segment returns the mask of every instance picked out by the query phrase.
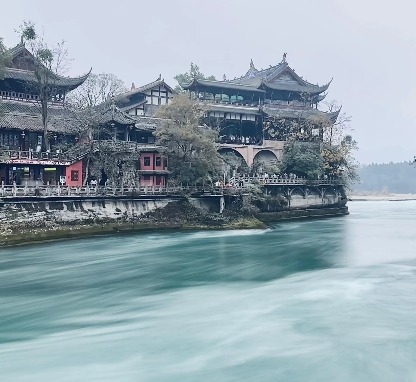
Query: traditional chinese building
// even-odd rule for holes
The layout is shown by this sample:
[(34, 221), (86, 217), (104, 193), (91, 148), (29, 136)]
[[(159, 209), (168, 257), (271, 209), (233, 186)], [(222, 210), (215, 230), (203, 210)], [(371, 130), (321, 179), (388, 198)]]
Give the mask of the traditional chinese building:
[(164, 148), (155, 144), (155, 138), (153, 134), (157, 126), (158, 120), (154, 119), (134, 116), (128, 114), (117, 107), (113, 98), (111, 102), (99, 106), (96, 111), (98, 116), (95, 120), (99, 122), (99, 126), (93, 133), (93, 142), (83, 142), (78, 146), (83, 148), (83, 152), (91, 151), (91, 143), (93, 146), (92, 155), (101, 150), (105, 153), (111, 153), (112, 160), (118, 160), (120, 164), (128, 159), (137, 161), (134, 171), (138, 176), (135, 175), (134, 184), (138, 180), (139, 186), (166, 186), (169, 172), (168, 169), (168, 161)]
[(89, 175), (85, 166), (86, 157), (91, 155), (91, 144), (96, 142), (94, 148), (106, 146), (115, 148), (121, 161), (123, 153), (137, 156), (137, 185), (166, 185), (168, 173), (167, 168), (167, 160), (162, 148), (156, 146), (153, 134), (158, 122), (156, 118), (151, 118), (158, 106), (168, 103), (174, 91), (160, 79), (138, 89), (134, 89), (113, 101), (99, 106), (94, 112), (95, 123), (99, 126), (87, 142), (85, 131), (86, 127), (85, 116), (65, 106), (65, 97), (68, 92), (81, 85), (89, 74), (76, 78), (69, 78), (51, 74), (53, 90), (48, 101), (48, 123), (47, 128), (50, 147), (47, 151), (44, 145), (44, 130), (39, 92), (35, 73), (36, 59), (22, 43), (14, 48), (10, 49), (11, 65), (5, 69), (4, 78), (0, 80), (0, 183), (24, 185), (41, 184), (80, 186), (84, 184)]
[(115, 99), (116, 105), (123, 111), (133, 116), (150, 117), (154, 117), (159, 107), (170, 103), (173, 97), (176, 92), (162, 79), (160, 74), (158, 79), (148, 84), (136, 88), (135, 84), (133, 83), (130, 91), (119, 95)]
[(285, 53), (280, 63), (267, 69), (258, 70), (251, 60), (249, 70), (242, 76), (233, 80), (213, 81), (196, 79), (181, 86), (189, 92), (191, 97), (205, 103), (208, 110), (207, 115), (207, 122), (210, 126), (220, 128), (221, 152), (231, 151), (240, 155), (248, 165), (258, 162), (268, 164), (276, 163), (281, 160), (285, 142), (289, 139), (308, 141), (318, 141), (322, 139), (323, 129), (327, 125), (335, 122), (339, 114), (339, 110), (333, 113), (326, 113), (319, 110), (317, 105), (325, 98), (330, 82), (322, 86), (312, 84), (301, 77), (288, 65)]
[(81, 163), (74, 163), (64, 156), (60, 148), (64, 145), (75, 143), (78, 129), (77, 121), (72, 112), (64, 107), (65, 95), (83, 83), (89, 74), (76, 78), (63, 77), (51, 73), (50, 80), (54, 90), (49, 93), (50, 97), (48, 109), (48, 132), (51, 149), (47, 151), (44, 145), (44, 129), (40, 101), (39, 88), (35, 73), (36, 59), (22, 43), (9, 50), (12, 64), (4, 70), (4, 78), (0, 80), (0, 183), (10, 184), (14, 183), (19, 184), (36, 182), (56, 184), (60, 181), (64, 184), (67, 172), (74, 174), (68, 184), (79, 184), (81, 177), (80, 171)]

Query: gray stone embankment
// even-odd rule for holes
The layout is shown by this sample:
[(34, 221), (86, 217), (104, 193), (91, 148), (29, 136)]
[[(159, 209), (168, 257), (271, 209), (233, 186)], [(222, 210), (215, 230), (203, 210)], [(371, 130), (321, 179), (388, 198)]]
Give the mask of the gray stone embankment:
[(315, 218), (345, 215), (349, 210), (342, 204), (313, 204), (297, 202), (297, 207), (289, 209), (281, 203), (281, 196), (272, 202), (268, 199), (259, 207), (254, 204), (252, 199), (246, 201), (239, 197), (227, 199), (223, 210), (224, 199), (218, 196), (213, 198), (173, 198), (169, 197), (129, 198), (63, 200), (17, 200), (0, 202), (0, 246), (23, 244), (67, 238), (78, 238), (87, 236), (136, 231), (178, 229), (184, 230), (195, 229), (241, 229), (266, 228), (268, 223), (296, 219)]
[(210, 211), (216, 203), (212, 200), (197, 203), (185, 198), (161, 198), (142, 199), (103, 199), (81, 200), (41, 200), (9, 201), (0, 203), (0, 246), (29, 243), (67, 238), (75, 238), (93, 235), (102, 235), (119, 232), (172, 229), (228, 229), (251, 228), (265, 228), (265, 224), (251, 216), (239, 216), (236, 212), (226, 211), (222, 213)]

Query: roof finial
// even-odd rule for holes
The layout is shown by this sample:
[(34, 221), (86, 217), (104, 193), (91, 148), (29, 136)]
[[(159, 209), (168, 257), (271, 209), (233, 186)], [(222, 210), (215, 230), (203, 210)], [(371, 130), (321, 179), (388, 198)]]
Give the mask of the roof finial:
[(223, 81), (227, 81), (227, 79), (225, 74), (223, 74)]
[(256, 70), (256, 67), (255, 69), (253, 61), (251, 58), (250, 65), (250, 69), (252, 70)]
[(286, 56), (287, 58), (287, 53), (283, 53), (282, 63), (287, 63)]
[(162, 79), (162, 75), (160, 73), (159, 76), (157, 79), (157, 81), (160, 81)]
[(131, 90), (135, 90), (136, 89), (134, 81), (133, 83), (132, 81)]

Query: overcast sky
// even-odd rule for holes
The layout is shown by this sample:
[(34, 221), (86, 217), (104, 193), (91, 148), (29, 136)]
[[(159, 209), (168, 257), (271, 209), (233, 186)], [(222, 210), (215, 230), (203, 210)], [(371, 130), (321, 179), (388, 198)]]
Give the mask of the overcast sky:
[(1, 3), (2, 20), (0, 32), (7, 46), (13, 46), (20, 40), (15, 30), (24, 20), (32, 20), (52, 45), (64, 38), (73, 61), (69, 75), (80, 75), (92, 68), (95, 73), (105, 72), (115, 74), (130, 87), (132, 82), (138, 86), (155, 80), (160, 74), (171, 86), (175, 86), (174, 75), (186, 71), (191, 61), (197, 63), (205, 74), (213, 74), (221, 80), (224, 73), (230, 79), (247, 72), (251, 58), (258, 69), (277, 64), (285, 51), (289, 65), (310, 82), (324, 84), (334, 77), (326, 100), (336, 99), (352, 117), (353, 135), (360, 145), (356, 157), (362, 163), (411, 160), (416, 152), (416, 31), (415, 20), (416, 4), (411, 0), (301, 0), (291, 1), (269, 0), (265, 1), (225, 0), (159, 0), (147, 1), (129, 0), (109, 1), (73, 0), (64, 2), (44, 0), (14, 0)]

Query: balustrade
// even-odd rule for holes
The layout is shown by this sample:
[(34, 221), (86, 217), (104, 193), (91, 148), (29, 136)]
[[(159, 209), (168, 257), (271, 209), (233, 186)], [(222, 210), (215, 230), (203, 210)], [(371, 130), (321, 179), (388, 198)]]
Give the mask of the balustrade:
[(0, 185), (0, 198), (3, 199), (21, 197), (84, 197), (129, 196), (139, 196), (143, 197), (151, 195), (179, 196), (186, 194), (216, 195), (231, 194), (240, 192), (255, 184), (275, 186), (290, 186), (301, 185), (332, 186), (341, 184), (340, 180), (332, 179), (321, 179), (313, 180), (297, 177), (298, 178), (282, 177), (263, 177), (243, 176), (236, 178), (232, 178), (228, 184), (214, 187), (212, 186), (147, 186), (143, 187), (123, 186), (88, 186), (90, 185), (76, 187), (72, 186), (30, 185)]

